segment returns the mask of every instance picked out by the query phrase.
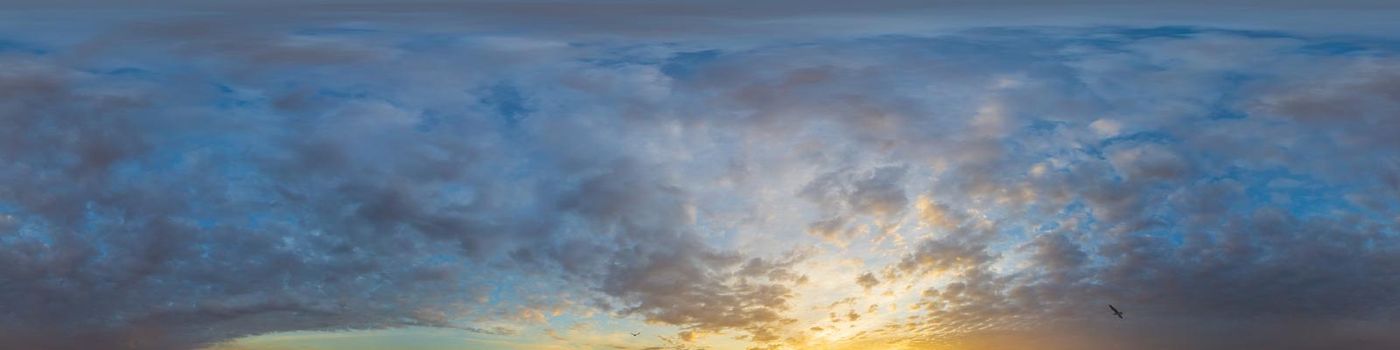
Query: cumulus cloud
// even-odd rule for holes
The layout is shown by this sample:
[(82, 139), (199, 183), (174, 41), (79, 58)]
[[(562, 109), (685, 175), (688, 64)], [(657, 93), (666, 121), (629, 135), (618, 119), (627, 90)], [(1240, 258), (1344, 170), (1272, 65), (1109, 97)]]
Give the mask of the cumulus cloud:
[[(265, 332), (429, 326), (508, 336), (567, 312), (594, 312), (675, 328), (665, 345), (684, 349), (708, 335), (728, 334), (762, 348), (818, 346), (818, 341), (1003, 348), (1022, 339), (1045, 339), (1046, 348), (1115, 348), (1128, 339), (1143, 339), (1142, 348), (1325, 347), (1325, 343), (1383, 347), (1400, 342), (1378, 330), (1395, 325), (1400, 285), (1399, 195), (1394, 48), (1380, 41), (1190, 27), (986, 28), (947, 33), (735, 42), (702, 38), (676, 42), (588, 40), (566, 35), (503, 35), (450, 26), (414, 31), (394, 23), (281, 20), (237, 32), (220, 16), (197, 23), (140, 24), (44, 43), (41, 50), (14, 50), (0, 44), (0, 194), (0, 342), (35, 349), (186, 349)], [(855, 295), (824, 295), (804, 270), (831, 261), (864, 269), (837, 280)], [(1141, 323), (1108, 323), (1103, 304), (1112, 302)], [(821, 308), (814, 318), (794, 306), (799, 301)], [(1220, 47), (1246, 48), (1222, 57)]]
[(861, 286), (867, 290), (879, 284), (880, 282), (874, 275), (873, 273), (868, 273), (868, 272), (858, 276), (856, 279), (856, 283)]
[[(763, 324), (781, 321), (793, 261), (751, 258), (701, 242), (686, 191), (623, 152), (610, 152), (603, 126), (578, 128), (589, 118), (524, 125), (499, 112), (518, 100), (419, 92), (453, 86), (461, 91), (496, 83), (464, 72), (460, 81), (420, 81), (412, 88), (381, 80), (356, 62), (318, 67), (331, 57), (292, 53), (233, 57), (221, 54), (230, 46), (281, 49), (287, 39), (280, 34), (228, 36), (224, 29), (212, 29), (133, 52), (112, 42), (131, 43), (135, 36), (102, 37), (85, 55), (120, 61), (127, 56), (187, 59), (137, 68), (77, 66), (51, 55), (6, 56), (0, 87), (12, 93), (4, 103), (4, 170), (0, 206), (4, 210), (3, 293), (7, 300), (0, 339), (29, 348), (186, 348), (240, 336), (289, 330), (330, 330), (421, 325), (481, 330), (472, 324), (505, 315), (528, 324), (546, 317), (524, 300), (478, 298), (481, 288), (561, 289), (555, 298), (604, 298), (597, 307), (658, 322), (707, 331), (737, 329), (763, 334)], [(337, 77), (298, 83), (283, 74), (288, 66), (338, 71)], [(418, 59), (394, 60), (389, 55), (365, 58), (377, 65), (420, 66)], [(504, 286), (505, 277), (520, 274), (539, 277), (532, 285)], [(576, 132), (572, 139), (554, 144), (533, 139)], [(366, 40), (378, 52), (403, 52)], [(296, 47), (323, 54), (327, 47)]]
[[(1390, 311), (1397, 302), (1381, 292), (1395, 289), (1393, 258), (1396, 227), (1383, 219), (1395, 210), (1392, 204), (1353, 207), (1346, 203), (1350, 190), (1390, 191), (1386, 182), (1388, 147), (1357, 127), (1385, 129), (1385, 122), (1324, 124), (1319, 121), (1366, 117), (1386, 104), (1383, 72), (1366, 78), (1335, 78), (1350, 88), (1319, 88), (1298, 96), (1294, 80), (1320, 71), (1289, 71), (1280, 78), (1249, 81), (1251, 94), (1187, 109), (1199, 114), (1164, 115), (1196, 126), (1163, 125), (1149, 119), (1138, 122), (1083, 118), (1014, 136), (1010, 142), (1054, 157), (1035, 164), (1029, 178), (997, 179), (1000, 186), (1019, 186), (1029, 180), (1034, 197), (1025, 197), (1027, 206), (1054, 208), (1042, 214), (998, 213), (1001, 209), (962, 204), (985, 212), (997, 227), (980, 234), (965, 229), (922, 241), (888, 271), (922, 274), (928, 271), (950, 271), (953, 278), (925, 291), (918, 307), (924, 311), (919, 320), (897, 324), (922, 334), (935, 334), (929, 340), (961, 338), (961, 346), (974, 348), (1008, 346), (1018, 334), (1043, 334), (1044, 329), (1025, 322), (1055, 322), (1083, 327), (1102, 327), (1096, 317), (1109, 301), (1143, 308), (1137, 316), (1171, 323), (1172, 332), (1159, 332), (1130, 327), (1115, 334), (1147, 348), (1185, 347), (1219, 349), (1248, 347), (1323, 348), (1336, 343), (1387, 344), (1396, 341), (1360, 326), (1337, 329), (1315, 323), (1361, 321), (1370, 324), (1394, 324), (1386, 312), (1354, 307), (1358, 299)], [(1114, 340), (1054, 336), (1043, 345), (1052, 348), (1113, 348)], [(1020, 230), (1005, 228), (1022, 222), (1032, 236), (1017, 250), (990, 249), (999, 242), (1021, 240)], [(1268, 153), (1280, 148), (1294, 153), (1289, 160), (1259, 162), (1236, 155)], [(1257, 131), (1233, 136), (1247, 143), (1223, 142), (1223, 135), (1193, 129), (1219, 127), (1241, 133), (1258, 123)], [(1243, 117), (1220, 117), (1219, 104), (1259, 108)], [(947, 210), (920, 201), (923, 220), (937, 222)], [(1279, 336), (1270, 329), (1319, 328), (1315, 336)], [(1192, 69), (1223, 70), (1216, 62), (1172, 61)], [(1334, 56), (1294, 53), (1283, 60), (1335, 60)], [(1306, 183), (1326, 182), (1349, 188), (1336, 190), (1293, 187)], [(1309, 178), (1274, 190), (1262, 190), (1279, 178)], [(1076, 134), (1074, 127), (1086, 131), (1072, 144), (1042, 142)], [(1023, 269), (997, 270), (997, 261), (1026, 261)], [(1370, 159), (1366, 176), (1354, 176), (1359, 158)], [(1347, 102), (1321, 103), (1324, 94), (1346, 95)], [(1138, 93), (1098, 91), (1101, 98), (1112, 99)], [(1211, 77), (1184, 72), (1182, 77), (1205, 84)], [(1171, 40), (1188, 46), (1199, 32), (1189, 30), (1186, 37)], [(1046, 146), (1088, 151), (1088, 157), (1076, 156)], [(1253, 74), (1276, 67), (1229, 67)], [(1277, 125), (1279, 117), (1298, 118), (1295, 124)], [(1346, 77), (1352, 67), (1325, 70)], [(1183, 342), (1176, 331), (1196, 334)], [(1162, 86), (1150, 84), (1138, 88), (1151, 92)], [(1370, 145), (1368, 151), (1351, 147), (1361, 142)], [(1230, 322), (1242, 319), (1253, 320), (1246, 326)], [(1251, 40), (1246, 33), (1233, 40)], [(1294, 51), (1308, 43), (1294, 42)], [(1051, 164), (1064, 170), (1047, 171)]]
[(808, 232), (834, 243), (841, 244), (858, 237), (864, 230), (851, 224), (863, 217), (873, 218), (876, 225), (888, 227), (893, 224), (891, 219), (903, 214), (909, 203), (902, 184), (907, 168), (902, 166), (882, 166), (860, 174), (848, 169), (833, 171), (819, 176), (803, 188), (799, 195), (815, 203), (828, 217), (808, 224)]

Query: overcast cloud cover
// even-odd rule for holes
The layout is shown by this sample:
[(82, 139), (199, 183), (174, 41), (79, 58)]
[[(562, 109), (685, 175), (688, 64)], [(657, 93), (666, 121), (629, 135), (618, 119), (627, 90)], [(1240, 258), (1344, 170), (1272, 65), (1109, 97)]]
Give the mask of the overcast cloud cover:
[[(16, 1), (6, 5), (0, 39), (0, 344), (19, 349), (271, 349), (266, 336), (309, 337), (300, 345), (317, 349), (313, 331), (368, 332), (435, 329), (472, 348), (589, 349), (1377, 349), (1400, 348), (1400, 46), (1395, 7), (1379, 1), (1145, 5), (1110, 1), (1061, 4), (934, 2), (819, 3), (578, 2), (213, 2), (189, 8), (155, 0), (124, 8), (101, 3)], [(1121, 321), (1106, 310), (1109, 302), (1127, 313)]]

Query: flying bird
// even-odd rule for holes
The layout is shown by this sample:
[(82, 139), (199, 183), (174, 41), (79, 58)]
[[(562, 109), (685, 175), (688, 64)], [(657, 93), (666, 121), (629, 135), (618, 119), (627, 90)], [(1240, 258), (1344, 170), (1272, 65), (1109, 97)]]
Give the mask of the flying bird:
[(635, 337), (640, 335), (642, 333), (638, 332), (634, 332), (629, 334), (631, 334), (631, 335)]
[(1112, 311), (1114, 315), (1121, 319), (1123, 318), (1123, 313), (1114, 307), (1113, 305), (1109, 304), (1109, 306)]

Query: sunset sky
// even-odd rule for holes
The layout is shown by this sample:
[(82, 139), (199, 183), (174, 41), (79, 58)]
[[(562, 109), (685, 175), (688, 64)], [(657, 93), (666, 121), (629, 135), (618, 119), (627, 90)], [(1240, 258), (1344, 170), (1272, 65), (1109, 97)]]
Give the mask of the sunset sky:
[(1400, 24), (1400, 5), (1382, 1), (1028, 1), (385, 1), (51, 1), (0, 1), (0, 349), (54, 350), (832, 349), (1051, 349), (1400, 349)]

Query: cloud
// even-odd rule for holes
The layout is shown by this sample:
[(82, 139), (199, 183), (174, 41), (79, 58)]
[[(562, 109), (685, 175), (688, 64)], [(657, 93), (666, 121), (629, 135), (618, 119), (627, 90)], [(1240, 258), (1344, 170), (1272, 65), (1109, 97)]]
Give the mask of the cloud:
[[(767, 260), (713, 248), (693, 231), (694, 214), (685, 191), (623, 154), (593, 153), (609, 147), (600, 129), (534, 124), (529, 134), (581, 133), (582, 137), (556, 145), (507, 135), (513, 127), (490, 109), (442, 112), (441, 105), (484, 101), (467, 95), (441, 97), (382, 81), (370, 74), (283, 85), (282, 67), (324, 64), (326, 47), (298, 47), (312, 54), (224, 56), (225, 49), (277, 44), (288, 38), (254, 35), (226, 36), (219, 31), (182, 35), (143, 52), (98, 48), (85, 54), (117, 60), (128, 55), (163, 57), (169, 65), (147, 67), (151, 75), (104, 75), (43, 55), (8, 57), (0, 88), (13, 92), (3, 105), (6, 140), (0, 154), (8, 165), (0, 201), (5, 211), (3, 294), (7, 299), (0, 340), (30, 348), (62, 349), (101, 346), (150, 349), (184, 348), (266, 332), (374, 328), (422, 325), (478, 330), (461, 325), (512, 313), (521, 322), (541, 322), (546, 316), (523, 300), (480, 298), (480, 287), (527, 290), (555, 287), (563, 298), (602, 298), (620, 314), (705, 331), (740, 329), (764, 335), (764, 324), (780, 321), (789, 292), (783, 285), (796, 279), (788, 260)], [(538, 275), (531, 283), (503, 284), (508, 275)], [(490, 82), (471, 79), (453, 83), (464, 89)], [(168, 54), (190, 58), (189, 65), (170, 60)], [(422, 313), (452, 305), (445, 313)]]
[(871, 273), (867, 272), (858, 276), (856, 280), (856, 283), (867, 290), (879, 284), (881, 282)]
[[(1394, 158), (1395, 65), (1392, 46), (1354, 37), (1336, 53), (1338, 38), (1192, 27), (984, 28), (937, 34), (835, 37), (801, 41), (774, 34), (740, 42), (698, 36), (663, 44), (640, 36), (617, 42), (535, 32), (506, 36), (450, 26), (410, 31), (390, 20), (325, 29), (326, 22), (283, 19), (243, 31), (215, 17), (201, 23), (141, 24), (48, 45), (49, 50), (0, 53), (0, 162), (0, 342), (36, 349), (184, 349), (266, 332), (429, 326), (510, 335), (569, 312), (596, 312), (677, 330), (667, 346), (683, 348), (717, 334), (762, 347), (819, 347), (818, 341), (998, 347), (1041, 338), (1047, 348), (1115, 348), (1122, 339), (1144, 339), (1144, 348), (1321, 347), (1325, 344), (1389, 345), (1400, 283), (1396, 233), (1400, 171)], [(852, 266), (835, 287), (806, 272), (833, 261)], [(532, 10), (541, 20), (569, 15), (545, 6), (474, 4), (481, 7)], [(560, 26), (593, 27), (614, 18), (601, 10)], [(1108, 302), (1122, 306), (1134, 323), (1103, 317)], [(1212, 54), (1219, 47), (1246, 47), (1228, 57)], [(665, 4), (631, 11), (672, 11)]]
[(851, 227), (850, 222), (860, 217), (873, 218), (876, 225), (887, 226), (892, 224), (892, 219), (902, 215), (909, 204), (902, 183), (907, 169), (902, 166), (883, 166), (868, 171), (863, 174), (856, 174), (847, 169), (829, 172), (814, 179), (801, 190), (800, 196), (813, 202), (830, 216), (808, 224), (808, 232), (837, 244), (856, 238), (863, 232), (857, 227)]

